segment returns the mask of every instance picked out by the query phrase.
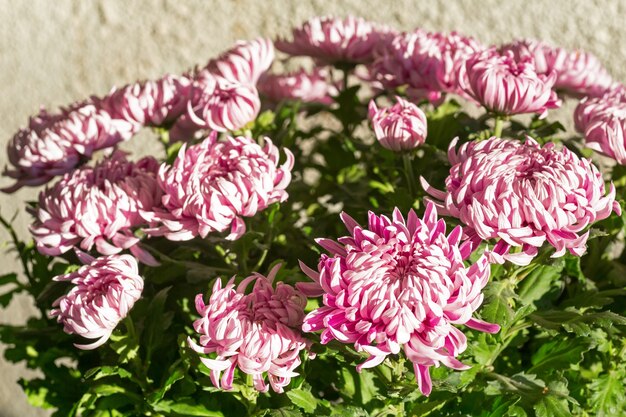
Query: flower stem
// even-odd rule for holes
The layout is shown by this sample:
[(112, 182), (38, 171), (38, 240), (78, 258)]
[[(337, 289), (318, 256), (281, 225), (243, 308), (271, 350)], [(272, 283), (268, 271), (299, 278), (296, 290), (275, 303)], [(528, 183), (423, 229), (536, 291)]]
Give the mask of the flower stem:
[(412, 198), (415, 194), (417, 189), (416, 182), (413, 171), (411, 155), (409, 153), (405, 153), (402, 155), (403, 161), (405, 174), (407, 178), (409, 193)]
[(503, 129), (503, 125), (504, 119), (500, 116), (496, 116), (495, 121), (494, 132), (494, 136), (499, 137), (501, 137)]

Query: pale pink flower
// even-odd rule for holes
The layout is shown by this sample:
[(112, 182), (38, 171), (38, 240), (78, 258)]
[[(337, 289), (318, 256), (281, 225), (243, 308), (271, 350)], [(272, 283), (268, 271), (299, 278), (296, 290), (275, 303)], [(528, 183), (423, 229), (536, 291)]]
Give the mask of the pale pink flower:
[(613, 80), (611, 76), (601, 63), (593, 54), (579, 50), (570, 51), (560, 47), (553, 47), (543, 42), (532, 40), (519, 40), (503, 46), (499, 49), (513, 51), (517, 59), (524, 57), (531, 57), (534, 61), (537, 74), (549, 75), (553, 71), (558, 75), (553, 88), (575, 96), (596, 96), (601, 93), (612, 84)]
[(124, 121), (113, 120), (107, 112), (102, 110), (97, 102), (89, 101), (72, 105), (68, 108), (52, 114), (42, 109), (38, 115), (30, 119), (28, 127), (20, 130), (11, 140), (7, 146), (8, 159), (13, 167), (5, 167), (4, 175), (18, 180), (13, 186), (2, 189), (6, 192), (12, 192), (26, 185), (31, 186), (44, 184), (56, 176), (69, 172), (85, 160), (89, 159), (95, 151), (115, 146), (119, 142), (129, 139), (134, 133), (132, 126)]
[(357, 367), (358, 371), (378, 365), (389, 355), (398, 354), (402, 348), (413, 365), (420, 390), (425, 395), (430, 395), (432, 385), (428, 368), (442, 364), (455, 369), (468, 369), (455, 358), (466, 349), (466, 336), (453, 324), (464, 324), (470, 328), (493, 333), (500, 327), (471, 317), (483, 301), (482, 289), (489, 279), (490, 267), (484, 254), (472, 265), (466, 268), (464, 261), (471, 253), (470, 242), (461, 244), (462, 229), (457, 227), (447, 235), (445, 221), (438, 220), (434, 205), (429, 204), (422, 220), (411, 210), (406, 220), (396, 207), (391, 219), (369, 212), (367, 229), (362, 227), (353, 219), (344, 213), (340, 215), (350, 234), (335, 241), (321, 238), (316, 241), (331, 254), (321, 255), (317, 272), (301, 263), (302, 270), (315, 282), (296, 285), (307, 296), (323, 295), (323, 306), (308, 314), (304, 320), (303, 331), (308, 332), (322, 330), (321, 343), (325, 344), (332, 340), (353, 344), (357, 351), (367, 353), (370, 357)]
[(272, 203), (285, 201), (289, 195), (285, 190), (291, 179), (291, 171), (294, 161), (292, 153), (285, 148), (286, 161), (279, 167), (279, 152), (269, 138), (265, 138), (263, 148), (253, 140), (246, 137), (228, 137), (223, 141), (217, 143), (217, 135), (213, 134), (199, 144), (191, 146), (184, 145), (180, 150), (177, 158), (171, 166), (163, 164), (158, 175), (159, 184), (165, 193), (162, 200), (164, 209), (144, 214), (147, 220), (161, 222), (161, 226), (147, 231), (154, 235), (163, 235), (172, 240), (190, 240), (197, 236), (204, 238), (211, 232), (220, 232), (231, 229), (228, 239), (238, 239), (245, 231), (245, 224), (242, 217), (251, 217)]
[(588, 124), (584, 133), (585, 137), (585, 145), (590, 148), (614, 159), (621, 165), (626, 165), (626, 101), (610, 104), (608, 103), (601, 108), (597, 107), (592, 110)]
[(471, 97), (491, 112), (501, 115), (511, 115), (525, 113), (538, 113), (543, 117), (549, 109), (560, 107), (560, 101), (552, 89), (556, 79), (556, 73), (552, 72), (548, 75), (537, 74), (531, 57), (524, 56), (517, 61), (511, 51), (506, 51), (501, 54), (492, 48), (476, 54), (469, 58), (460, 70), (458, 81), (461, 88)]
[[(520, 265), (528, 264), (545, 242), (555, 248), (552, 258), (562, 256), (567, 251), (579, 257), (585, 252), (589, 232), (583, 232), (590, 224), (608, 217), (612, 212), (621, 213), (619, 204), (615, 200), (615, 189), (612, 183), (607, 195), (602, 174), (589, 160), (580, 158), (567, 148), (557, 149), (554, 143), (548, 143), (542, 147), (530, 137), (524, 142), (493, 137), (487, 140), (465, 143), (455, 153), (456, 139), (449, 147), (450, 173), (446, 180), (446, 193), (429, 186), (422, 177), (422, 183), (425, 189), (437, 202), (439, 214), (457, 217), (465, 225), (468, 236), (475, 241), (494, 239), (499, 240), (492, 253), (493, 260), (500, 262), (507, 260)], [(521, 248), (520, 252), (510, 253), (511, 248)]]
[(187, 105), (187, 111), (175, 124), (170, 132), (170, 137), (174, 140), (189, 140), (198, 132), (202, 130), (209, 130), (219, 132), (235, 131), (241, 129), (256, 118), (260, 110), (261, 104), (257, 89), (252, 85), (233, 82), (204, 70), (197, 74), (192, 87), (190, 100)]
[(251, 41), (239, 41), (230, 49), (222, 54), (216, 59), (211, 60), (205, 68), (209, 72), (235, 83), (245, 84), (254, 86), (257, 82), (262, 74), (266, 72), (272, 64), (274, 59), (274, 46), (270, 39), (264, 38), (259, 38)]
[[(265, 374), (273, 390), (281, 394), (293, 377), (298, 375), (294, 370), (301, 364), (300, 352), (306, 349), (310, 343), (301, 335), (301, 328), (306, 302), (306, 297), (289, 285), (278, 281), (274, 289), (272, 283), (281, 265), (276, 265), (266, 277), (257, 273), (243, 280), (237, 287), (234, 283), (234, 276), (222, 289), (222, 280), (216, 280), (208, 303), (204, 303), (202, 293), (196, 296), (196, 308), (201, 317), (194, 322), (194, 328), (200, 335), (199, 344), (188, 337), (189, 346), (195, 351), (212, 357), (201, 356), (199, 360), (211, 370), (211, 380), (215, 387), (227, 390), (232, 389), (235, 369), (252, 376), (255, 389), (262, 392), (268, 391), (269, 387), (266, 383)], [(246, 288), (253, 282), (252, 292), (246, 295)]]
[(258, 85), (259, 92), (267, 98), (275, 102), (283, 100), (300, 100), (304, 102), (317, 103), (328, 105), (333, 103), (333, 96), (338, 95), (338, 90), (329, 78), (328, 70), (317, 68), (313, 71), (309, 72), (303, 69), (295, 72), (284, 74), (275, 74), (267, 73), (262, 76)]
[(134, 125), (138, 129), (144, 126), (162, 126), (173, 122), (186, 110), (189, 97), (191, 81), (184, 76), (167, 75), (157, 80), (140, 82), (125, 86), (120, 89), (115, 89), (107, 96), (102, 99), (102, 107), (110, 114), (112, 118), (125, 120)]
[(424, 112), (416, 105), (397, 96), (397, 104), (387, 108), (379, 109), (376, 105), (375, 101), (371, 100), (369, 104), (369, 118), (375, 133), (377, 139), (382, 146), (393, 151), (399, 152), (412, 150), (425, 142), (427, 133), (427, 121)]
[(459, 70), (464, 64), (467, 59), (475, 53), (484, 49), (482, 45), (471, 37), (467, 37), (455, 32), (449, 34), (418, 30), (396, 36), (381, 52), (372, 67), (371, 71), (375, 79), (388, 89), (393, 89), (404, 85), (408, 86), (407, 94), (416, 99), (426, 99), (437, 104), (443, 100), (445, 93), (465, 94), (458, 86), (457, 75)]
[(279, 39), (274, 43), (277, 49), (291, 55), (298, 56), (311, 56), (319, 61), (333, 64), (346, 63), (364, 63), (372, 61), (379, 44), (394, 33), (390, 28), (370, 22), (358, 17), (349, 16), (344, 19), (328, 16), (326, 17), (315, 17), (307, 21), (299, 28), (294, 28), (292, 32), (293, 40)]
[(146, 157), (135, 163), (127, 161), (121, 152), (116, 152), (112, 156), (92, 167), (86, 166), (67, 174), (55, 184), (40, 193), (38, 207), (32, 210), (35, 220), (30, 229), (36, 242), (37, 248), (41, 253), (53, 256), (62, 254), (74, 247), (79, 247), (84, 250), (91, 250), (94, 245), (97, 251), (104, 255), (112, 255), (127, 249), (144, 262), (152, 264), (155, 260), (138, 246), (139, 238), (133, 235), (133, 229), (146, 224), (139, 213), (143, 210), (151, 210), (160, 203), (161, 193), (156, 177), (159, 164), (153, 157)]
[(577, 131), (584, 134), (592, 119), (599, 114), (605, 111), (607, 108), (612, 107), (621, 103), (626, 103), (626, 87), (619, 83), (615, 83), (610, 87), (601, 95), (597, 97), (586, 97), (581, 100), (577, 106), (574, 113), (574, 123)]
[(63, 324), (65, 333), (78, 335), (85, 338), (98, 340), (89, 344), (74, 344), (78, 348), (88, 350), (97, 348), (106, 342), (119, 322), (126, 317), (136, 301), (140, 298), (143, 288), (143, 279), (138, 274), (138, 267), (135, 258), (129, 255), (114, 255), (102, 257), (96, 259), (84, 253), (78, 255), (86, 264), (76, 271), (68, 274), (55, 277), (54, 281), (68, 281), (74, 285), (67, 294), (54, 301), (50, 317), (56, 317), (58, 322)]

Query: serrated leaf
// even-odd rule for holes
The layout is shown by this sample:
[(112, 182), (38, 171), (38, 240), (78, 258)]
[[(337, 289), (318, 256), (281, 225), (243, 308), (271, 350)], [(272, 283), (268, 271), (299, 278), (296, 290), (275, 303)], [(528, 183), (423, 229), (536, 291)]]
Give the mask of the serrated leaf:
[(567, 401), (552, 395), (548, 395), (541, 399), (534, 407), (535, 412), (537, 417), (572, 417)]
[(552, 372), (559, 369), (568, 369), (571, 365), (579, 363), (582, 359), (582, 354), (590, 349), (592, 345), (591, 340), (584, 338), (576, 338), (572, 339), (560, 339), (549, 341), (543, 344), (535, 354), (531, 358), (532, 367), (525, 371), (532, 374), (537, 374), (545, 372)]
[(609, 327), (615, 324), (622, 325), (626, 325), (626, 318), (610, 311), (594, 312), (587, 312), (583, 313), (573, 309), (555, 310), (538, 311), (530, 315), (531, 319), (541, 326), (547, 329), (556, 330), (563, 328), (580, 336), (589, 336), (591, 332), (590, 324), (596, 324), (605, 327)]
[(512, 307), (512, 301), (516, 295), (512, 291), (508, 282), (504, 281), (499, 281), (497, 282), (491, 282), (489, 286), (485, 288), (485, 305), (480, 311), (482, 318), (489, 322), (499, 324), (503, 327), (509, 326), (515, 314)]
[(310, 391), (299, 389), (292, 389), (286, 393), (289, 398), (293, 404), (301, 408), (308, 413), (313, 413), (317, 407), (317, 400)]
[(556, 267), (549, 265), (539, 265), (530, 272), (522, 281), (518, 286), (518, 295), (524, 304), (529, 304), (540, 299), (553, 288), (559, 284), (562, 268)]
[(610, 370), (609, 372), (601, 375), (588, 385), (591, 391), (590, 404), (598, 417), (610, 417), (618, 415), (626, 409), (626, 395), (624, 387), (625, 381), (625, 375), (617, 370)]

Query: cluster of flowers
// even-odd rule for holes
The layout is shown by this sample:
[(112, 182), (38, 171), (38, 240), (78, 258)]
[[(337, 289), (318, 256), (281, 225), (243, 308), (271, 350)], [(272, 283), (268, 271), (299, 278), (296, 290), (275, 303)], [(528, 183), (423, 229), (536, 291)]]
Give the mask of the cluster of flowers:
[[(143, 283), (135, 257), (149, 266), (156, 262), (141, 245), (137, 232), (179, 241), (230, 230), (227, 239), (237, 239), (246, 231), (243, 219), (286, 199), (294, 160), (289, 149), (282, 165), (278, 148), (266, 137), (262, 145), (246, 136), (218, 137), (218, 133), (238, 131), (256, 118), (260, 108), (259, 91), (271, 100), (296, 99), (330, 105), (338, 90), (324, 64), (346, 69), (362, 64), (371, 87), (438, 104), (450, 93), (477, 102), (496, 117), (525, 113), (543, 114), (561, 103), (557, 93), (582, 98), (574, 118), (590, 147), (626, 165), (626, 88), (615, 83), (592, 54), (572, 52), (531, 40), (490, 48), (466, 36), (422, 31), (403, 33), (350, 16), (346, 19), (314, 18), (293, 31), (293, 40), (279, 39), (275, 47), (288, 54), (314, 57), (316, 68), (283, 75), (267, 73), (275, 56), (272, 42), (264, 39), (239, 44), (204, 67), (185, 75), (133, 84), (51, 114), (43, 110), (9, 143), (10, 176), (18, 181), (13, 187), (44, 184), (58, 174), (64, 177), (41, 193), (31, 231), (42, 254), (59, 255), (74, 248), (86, 266), (57, 280), (71, 281), (75, 286), (55, 303), (53, 313), (67, 332), (98, 340), (80, 348), (94, 348), (104, 343), (141, 294)], [(193, 324), (201, 339), (188, 344), (201, 355), (215, 386), (231, 389), (236, 368), (252, 376), (257, 390), (282, 392), (311, 343), (302, 333), (321, 331), (321, 344), (335, 339), (369, 355), (357, 370), (375, 366), (401, 350), (413, 364), (421, 391), (427, 396), (431, 390), (429, 367), (443, 365), (456, 369), (466, 369), (457, 358), (467, 347), (466, 337), (456, 324), (487, 332), (497, 332), (500, 327), (472, 316), (481, 304), (493, 261), (528, 264), (546, 242), (554, 248), (553, 257), (584, 254), (589, 225), (620, 211), (612, 183), (607, 193), (601, 173), (590, 161), (552, 143), (542, 146), (530, 138), (525, 142), (494, 137), (464, 144), (456, 151), (456, 140), (449, 147), (450, 172), (443, 192), (421, 180), (431, 199), (421, 220), (412, 210), (405, 218), (396, 208), (390, 218), (370, 212), (366, 228), (344, 213), (340, 216), (350, 235), (335, 240), (319, 239), (318, 244), (330, 253), (321, 256), (316, 270), (302, 264), (301, 269), (314, 282), (272, 286), (278, 266), (266, 277), (256, 273), (238, 284), (217, 280), (207, 304), (199, 294), (195, 305), (201, 317)], [(394, 151), (407, 152), (423, 144), (427, 136), (426, 116), (419, 106), (399, 96), (395, 105), (380, 109), (372, 99), (368, 115), (379, 144)], [(129, 139), (142, 125), (169, 129), (171, 139), (186, 141), (171, 166), (148, 157), (133, 163), (117, 150), (95, 166), (79, 166), (95, 152)], [(464, 262), (483, 240), (496, 244), (469, 267)], [(323, 295), (323, 306), (305, 315), (306, 298)], [(456, 217), (463, 225), (446, 234), (446, 224), (437, 214)], [(104, 257), (94, 258), (82, 252), (94, 248)]]

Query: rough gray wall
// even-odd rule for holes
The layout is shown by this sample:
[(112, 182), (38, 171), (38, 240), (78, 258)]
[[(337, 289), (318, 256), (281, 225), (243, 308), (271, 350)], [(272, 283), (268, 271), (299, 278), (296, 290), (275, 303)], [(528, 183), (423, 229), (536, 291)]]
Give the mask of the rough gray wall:
[[(81, 99), (92, 93), (104, 94), (112, 87), (140, 78), (156, 77), (166, 72), (180, 72), (196, 64), (202, 64), (238, 39), (247, 39), (262, 35), (271, 36), (287, 32), (290, 26), (315, 15), (351, 13), (406, 29), (420, 26), (427, 29), (445, 31), (458, 30), (486, 42), (502, 42), (518, 37), (532, 37), (569, 47), (578, 47), (594, 52), (618, 80), (626, 81), (625, 53), (626, 49), (626, 1), (556, 0), (497, 1), (493, 0), (387, 1), (364, 0), (328, 1), (281, 0), (277, 1), (241, 0), (146, 0), (136, 1), (114, 0), (91, 1), (69, 0), (0, 0), (0, 136), (0, 167), (5, 166), (4, 146), (14, 132), (42, 105), (53, 107)], [(16, 381), (25, 371), (0, 359), (0, 417), (46, 415), (30, 409)], [(28, 300), (21, 297), (0, 313), (0, 322), (23, 323), (33, 309)], [(0, 194), (0, 210), (5, 217), (23, 209), (23, 201), (36, 195), (32, 189), (21, 191), (10, 197)], [(0, 260), (7, 272), (19, 268), (12, 256), (2, 253)], [(18, 218), (18, 230), (24, 231), (29, 217), (22, 212)], [(8, 237), (0, 232), (0, 242)]]

